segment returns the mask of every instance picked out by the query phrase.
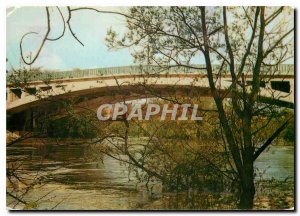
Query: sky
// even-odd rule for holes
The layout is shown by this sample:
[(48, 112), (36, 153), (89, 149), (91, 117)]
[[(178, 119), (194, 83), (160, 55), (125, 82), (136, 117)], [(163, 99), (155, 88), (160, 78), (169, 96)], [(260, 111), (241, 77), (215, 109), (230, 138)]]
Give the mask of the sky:
[[(111, 27), (121, 35), (126, 29), (126, 23), (124, 18), (118, 15), (107, 14), (103, 14), (87, 10), (81, 11), (73, 12), (71, 22), (72, 28), (78, 38), (83, 42), (84, 46), (77, 42), (66, 28), (65, 35), (60, 39), (56, 41), (46, 41), (39, 57), (32, 66), (50, 70), (72, 70), (76, 68), (85, 69), (133, 65), (133, 58), (128, 49), (114, 50), (108, 50), (105, 44), (105, 37), (108, 29)], [(38, 35), (28, 35), (24, 40), (23, 44), (25, 56), (32, 52), (32, 56), (36, 52), (47, 29), (47, 19), (45, 7), (9, 7), (6, 12), (6, 53), (8, 61), (7, 68), (9, 71), (11, 67), (20, 68), (20, 51), (19, 44), (22, 36), (31, 31), (38, 32)], [(63, 23), (59, 14), (55, 7), (50, 7), (51, 25), (51, 30), (50, 37), (54, 38), (60, 35), (63, 29)], [(96, 7), (102, 10), (111, 10), (124, 12), (128, 9), (125, 7)], [(67, 8), (60, 7), (66, 20), (68, 17)], [(204, 63), (204, 59), (198, 59), (199, 63)], [(294, 63), (292, 59), (285, 63)], [(290, 24), (293, 25), (292, 21)]]
[[(45, 45), (42, 50), (40, 56), (31, 67), (43, 67), (44, 69), (59, 70), (69, 70), (77, 68), (94, 68), (120, 66), (133, 65), (133, 60), (128, 49), (124, 49), (116, 51), (109, 51), (104, 42), (107, 29), (111, 26), (118, 32), (124, 32), (125, 20), (121, 17), (117, 15), (105, 14), (100, 14), (96, 12), (88, 11), (79, 11), (73, 13), (71, 22), (73, 30), (78, 38), (83, 42), (84, 46), (80, 45), (66, 29), (65, 36), (56, 41), (46, 41)], [(14, 8), (7, 8), (6, 14), (7, 18), (6, 47), (6, 53), (9, 63), (7, 66), (9, 70), (10, 64), (15, 68), (19, 68), (20, 64), (20, 54), (19, 43), (22, 36), (26, 33), (32, 31), (39, 32), (39, 35), (29, 35), (24, 40), (24, 50), (27, 55), (32, 51), (33, 55), (37, 49), (46, 31), (46, 11), (44, 7), (24, 7)], [(61, 34), (63, 27), (60, 16), (55, 8), (51, 7), (50, 14), (54, 19), (51, 24), (51, 32), (50, 37), (55, 38)], [(66, 19), (68, 16), (65, 8), (61, 8)], [(119, 8), (119, 10), (125, 10), (125, 8)]]

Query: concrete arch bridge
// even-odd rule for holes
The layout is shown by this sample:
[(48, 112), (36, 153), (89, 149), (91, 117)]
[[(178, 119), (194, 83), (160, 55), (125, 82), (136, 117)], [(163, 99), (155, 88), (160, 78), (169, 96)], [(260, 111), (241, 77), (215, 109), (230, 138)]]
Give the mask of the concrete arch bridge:
[[(97, 108), (103, 103), (113, 103), (124, 99), (129, 100), (147, 97), (153, 97), (186, 96), (190, 97), (195, 96), (210, 97), (210, 88), (205, 70), (189, 69), (179, 67), (175, 67), (159, 73), (151, 67), (130, 66), (126, 67), (118, 67), (72, 71), (45, 73), (39, 73), (33, 72), (17, 76), (11, 73), (7, 74), (7, 81), (6, 90), (7, 92), (6, 105), (7, 114), (17, 116), (24, 116), (32, 115), (29, 111), (39, 107), (47, 108), (49, 101), (58, 100), (69, 99), (73, 98), (79, 106), (84, 106), (96, 111)], [(280, 65), (277, 71), (264, 74), (260, 89), (260, 94), (262, 101), (269, 103), (273, 103), (283, 107), (294, 108), (294, 65)], [(217, 86), (221, 92), (225, 92), (231, 85), (231, 79), (229, 73), (226, 73), (221, 76), (217, 75), (219, 65), (214, 65)], [(252, 78), (250, 73), (245, 75), (246, 81), (250, 86)], [(200, 68), (205, 66), (198, 66)]]

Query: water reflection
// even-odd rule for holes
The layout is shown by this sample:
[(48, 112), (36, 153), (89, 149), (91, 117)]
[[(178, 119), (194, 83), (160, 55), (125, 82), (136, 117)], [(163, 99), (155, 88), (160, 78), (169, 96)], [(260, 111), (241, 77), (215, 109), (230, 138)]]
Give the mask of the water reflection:
[[(211, 196), (219, 196), (216, 194), (204, 194), (198, 195), (184, 194), (184, 196), (165, 193), (163, 199), (158, 199), (162, 196), (159, 189), (156, 195), (150, 198), (145, 186), (137, 184), (134, 180), (134, 176), (130, 175), (127, 168), (114, 159), (107, 157), (103, 157), (103, 164), (101, 161), (91, 162), (85, 159), (88, 148), (86, 145), (39, 145), (27, 146), (16, 146), (7, 148), (7, 162), (17, 159), (22, 161), (24, 167), (33, 173), (38, 170), (42, 170), (44, 172), (51, 171), (51, 176), (48, 176), (50, 182), (42, 187), (33, 189), (28, 195), (29, 199), (35, 200), (47, 193), (49, 193), (46, 200), (38, 204), (38, 209), (134, 209), (141, 208), (146, 209), (157, 208), (178, 209), (192, 209), (202, 205), (209, 205), (209, 203), (202, 203), (196, 204), (189, 199), (201, 200), (208, 202)], [(294, 147), (280, 147), (274, 146), (268, 151), (262, 154), (255, 164), (257, 168), (262, 174), (256, 178), (265, 179), (284, 179), (294, 176)], [(21, 204), (14, 208), (22, 208)], [(10, 198), (8, 197), (8, 204)]]
[[(261, 177), (263, 179), (271, 179), (273, 178), (277, 180), (283, 180), (287, 178), (293, 178), (294, 176), (294, 147), (292, 146), (271, 146), (267, 151), (263, 152), (261, 156), (256, 160), (255, 165), (258, 170), (258, 173), (263, 173)], [(258, 174), (257, 179), (259, 176)]]

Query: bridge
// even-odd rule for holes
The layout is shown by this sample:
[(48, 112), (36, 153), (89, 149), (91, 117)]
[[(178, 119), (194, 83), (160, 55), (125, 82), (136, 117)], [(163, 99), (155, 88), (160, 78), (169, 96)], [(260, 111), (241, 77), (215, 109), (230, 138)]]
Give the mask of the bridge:
[[(118, 67), (56, 72), (27, 72), (19, 74), (11, 73), (7, 73), (7, 90), (6, 109), (8, 114), (15, 114), (41, 106), (45, 106), (49, 101), (66, 98), (81, 98), (77, 103), (95, 110), (103, 103), (111, 103), (119, 101), (126, 96), (127, 100), (154, 96), (164, 97), (180, 95), (186, 95), (190, 96), (196, 92), (202, 96), (211, 96), (205, 68), (205, 65), (197, 65), (198, 69), (178, 67), (172, 67), (167, 70), (161, 70), (157, 68), (148, 66), (138, 66)], [(294, 65), (279, 65), (278, 70), (268, 71), (262, 75), (263, 79), (260, 89), (260, 98), (269, 103), (274, 103), (286, 107), (293, 108), (294, 104)], [(214, 65), (217, 86), (220, 91), (224, 91), (230, 87), (231, 83), (231, 78), (229, 72), (218, 77), (219, 65)], [(252, 76), (250, 72), (244, 75), (250, 89)]]

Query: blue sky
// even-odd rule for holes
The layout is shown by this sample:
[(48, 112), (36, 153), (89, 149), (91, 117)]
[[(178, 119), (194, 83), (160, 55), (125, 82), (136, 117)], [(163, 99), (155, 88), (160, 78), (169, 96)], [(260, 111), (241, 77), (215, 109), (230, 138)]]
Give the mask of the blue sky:
[[(82, 47), (71, 35), (67, 29), (64, 37), (57, 41), (46, 41), (40, 56), (32, 66), (37, 67), (41, 66), (45, 69), (52, 69), (65, 70), (77, 68), (94, 68), (129, 65), (133, 64), (133, 60), (128, 49), (124, 49), (116, 51), (109, 51), (104, 43), (104, 39), (108, 28), (111, 26), (120, 32), (124, 31), (125, 20), (121, 17), (116, 15), (102, 14), (89, 11), (80, 11), (73, 14), (71, 23), (74, 31), (78, 37), (84, 44)], [(44, 7), (23, 7), (19, 8), (8, 8), (7, 11), (6, 55), (10, 63), (14, 68), (18, 68), (20, 64), (20, 56), (19, 43), (22, 36), (26, 33), (32, 31), (39, 32), (39, 35), (30, 35), (24, 39), (24, 50), (28, 55), (31, 50), (34, 53), (41, 41), (43, 35), (46, 31), (46, 12)], [(54, 7), (50, 14), (55, 18), (51, 24), (52, 32), (50, 36), (57, 37), (63, 29), (63, 26), (58, 13)], [(68, 17), (66, 9), (62, 8), (63, 14)], [(123, 7), (119, 10), (125, 10)]]

